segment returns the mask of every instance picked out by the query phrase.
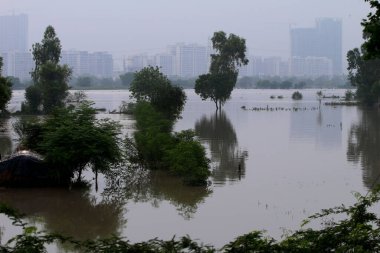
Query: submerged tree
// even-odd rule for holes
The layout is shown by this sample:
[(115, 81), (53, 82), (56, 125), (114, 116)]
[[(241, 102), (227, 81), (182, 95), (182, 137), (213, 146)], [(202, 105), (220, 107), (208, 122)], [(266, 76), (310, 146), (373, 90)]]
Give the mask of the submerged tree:
[(33, 45), (33, 58), (35, 62), (34, 70), (31, 73), (33, 85), (26, 89), (25, 97), (26, 103), (23, 107), (23, 109), (32, 113), (36, 113), (42, 110), (45, 113), (50, 113), (54, 107), (61, 107), (64, 105), (64, 101), (68, 94), (69, 85), (68, 84), (72, 71), (67, 65), (59, 65), (59, 61), (61, 56), (61, 46), (59, 38), (57, 37), (54, 29), (52, 26), (48, 26), (45, 31), (42, 41)]
[(213, 33), (212, 41), (213, 47), (217, 54), (211, 54), (211, 65), (208, 74), (201, 75), (196, 81), (195, 86), (195, 92), (200, 95), (203, 100), (210, 99), (215, 103), (217, 111), (229, 98), (236, 83), (238, 75), (238, 67), (249, 64), (245, 54), (246, 50), (245, 39), (239, 37), (233, 34), (231, 34), (227, 37), (223, 31)]
[(0, 56), (0, 111), (3, 112), (4, 112), (5, 109), (7, 104), (11, 98), (12, 94), (12, 92), (11, 88), (12, 84), (9, 79), (6, 78), (2, 76), (3, 59)]
[(75, 173), (77, 173), (77, 179), (81, 181), (81, 172), (87, 168), (91, 168), (95, 174), (106, 171), (111, 165), (119, 162), (122, 157), (120, 130), (120, 125), (107, 119), (99, 120), (95, 119), (95, 111), (88, 102), (84, 102), (76, 107), (63, 108), (55, 109), (51, 115), (43, 122), (25, 123), (19, 123), (16, 130), (21, 136), (21, 144), (42, 154), (46, 160), (54, 169), (55, 176), (63, 183), (68, 183), (73, 178)]
[(129, 89), (131, 92), (133, 97), (138, 101), (147, 101), (157, 110), (163, 114), (167, 117), (171, 119), (175, 119), (179, 117), (182, 111), (186, 101), (186, 95), (183, 90), (183, 89), (177, 86), (173, 86), (168, 78), (160, 72), (158, 67), (149, 66), (144, 68), (140, 71), (135, 73), (134, 78), (131, 84)]

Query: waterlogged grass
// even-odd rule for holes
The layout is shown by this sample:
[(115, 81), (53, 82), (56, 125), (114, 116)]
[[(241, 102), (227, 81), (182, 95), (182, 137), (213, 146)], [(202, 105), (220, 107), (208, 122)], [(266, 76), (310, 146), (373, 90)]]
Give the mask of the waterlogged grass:
[[(13, 225), (23, 228), (23, 233), (14, 237), (0, 247), (0, 252), (29, 252), (34, 253), (46, 252), (46, 246), (53, 243), (69, 243), (73, 245), (73, 249), (82, 252), (192, 252), (196, 253), (209, 252), (294, 252), (380, 252), (380, 220), (376, 213), (369, 211), (374, 204), (380, 200), (379, 187), (365, 196), (356, 194), (357, 203), (352, 206), (347, 207), (343, 205), (333, 208), (324, 210), (310, 217), (304, 222), (299, 230), (286, 236), (282, 241), (277, 241), (259, 231), (254, 231), (245, 235), (240, 236), (220, 249), (194, 241), (189, 237), (173, 238), (167, 241), (156, 239), (138, 243), (131, 243), (127, 239), (114, 236), (107, 239), (80, 241), (64, 236), (40, 231), (24, 222), (22, 214), (0, 203), (0, 213), (5, 214), (13, 221)], [(303, 228), (308, 222), (315, 219), (322, 220), (323, 229), (317, 230)], [(336, 215), (343, 215), (347, 218), (336, 221), (330, 218)]]

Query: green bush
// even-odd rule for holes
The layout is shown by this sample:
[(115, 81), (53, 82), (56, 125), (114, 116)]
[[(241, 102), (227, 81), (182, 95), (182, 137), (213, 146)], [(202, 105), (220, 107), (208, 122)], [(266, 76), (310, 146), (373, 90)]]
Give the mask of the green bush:
[(298, 92), (300, 91), (295, 91), (292, 95), (292, 99), (295, 100), (301, 100), (303, 97), (302, 93)]

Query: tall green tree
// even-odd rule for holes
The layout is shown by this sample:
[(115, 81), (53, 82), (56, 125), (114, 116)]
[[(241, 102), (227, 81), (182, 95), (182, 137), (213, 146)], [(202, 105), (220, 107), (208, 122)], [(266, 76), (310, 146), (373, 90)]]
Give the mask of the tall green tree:
[(380, 3), (376, 0), (365, 0), (365, 2), (369, 2), (370, 6), (373, 11), (368, 14), (366, 19), (363, 20), (361, 24), (363, 27), (363, 37), (365, 41), (362, 45), (361, 50), (357, 48), (350, 50), (347, 54), (349, 77), (351, 84), (357, 88), (357, 98), (367, 105), (374, 105), (380, 103), (380, 28)]
[(144, 68), (140, 71), (135, 73), (135, 75), (129, 89), (133, 97), (138, 101), (145, 101), (150, 102), (153, 107), (160, 112), (164, 114), (167, 118), (174, 119), (178, 118), (182, 111), (186, 101), (186, 95), (183, 90), (183, 89), (177, 86), (173, 86), (168, 78), (160, 72), (159, 68), (150, 66)]
[(68, 83), (70, 79), (72, 71), (67, 65), (59, 65), (59, 61), (61, 56), (61, 46), (60, 41), (56, 34), (54, 29), (52, 26), (48, 26), (45, 31), (42, 41), (33, 45), (33, 58), (35, 62), (35, 66), (31, 74), (33, 82), (32, 86), (26, 89), (25, 98), (27, 103), (22, 107), (26, 110), (32, 113), (37, 113), (41, 111), (44, 113), (49, 113), (56, 107), (62, 107), (67, 96), (69, 87)]
[(245, 55), (246, 49), (245, 39), (239, 37), (231, 33), (227, 38), (226, 32), (220, 31), (213, 34), (212, 41), (213, 47), (216, 53), (211, 55), (211, 63), (209, 73), (199, 76), (195, 84), (195, 92), (200, 95), (203, 100), (211, 99), (215, 103), (217, 111), (229, 99), (238, 77), (238, 67), (248, 64), (248, 60)]
[(3, 112), (4, 112), (5, 109), (7, 104), (11, 98), (12, 94), (12, 89), (11, 91), (12, 84), (9, 79), (2, 76), (3, 59), (0, 56), (0, 111)]
[(61, 57), (61, 51), (62, 47), (59, 39), (56, 34), (55, 30), (52, 26), (48, 26), (44, 32), (44, 36), (41, 43), (36, 43), (32, 45), (32, 49), (33, 59), (35, 62), (35, 68), (31, 73), (34, 83), (38, 83), (39, 79), (39, 73), (40, 67), (48, 62), (50, 62), (54, 64), (58, 64)]

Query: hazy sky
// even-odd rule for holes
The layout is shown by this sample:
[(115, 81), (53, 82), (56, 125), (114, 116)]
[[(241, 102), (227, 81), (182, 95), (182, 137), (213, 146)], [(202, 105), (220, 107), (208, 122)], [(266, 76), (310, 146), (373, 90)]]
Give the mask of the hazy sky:
[(301, 27), (314, 25), (316, 17), (328, 17), (341, 18), (343, 22), (343, 55), (347, 50), (358, 46), (362, 43), (360, 22), (369, 12), (368, 4), (361, 0), (185, 0), (66, 0), (62, 1), (42, 0), (0, 0), (0, 15), (24, 13), (29, 15), (30, 44), (41, 40), (43, 32), (47, 25), (53, 25), (62, 43), (64, 49), (73, 49), (95, 51), (111, 51), (116, 58), (132, 54), (145, 52), (149, 54), (165, 50), (166, 45), (182, 42), (206, 44), (209, 37), (217, 30), (234, 33), (246, 39), (250, 54), (268, 56), (281, 56), (285, 58), (289, 56), (289, 25)]

